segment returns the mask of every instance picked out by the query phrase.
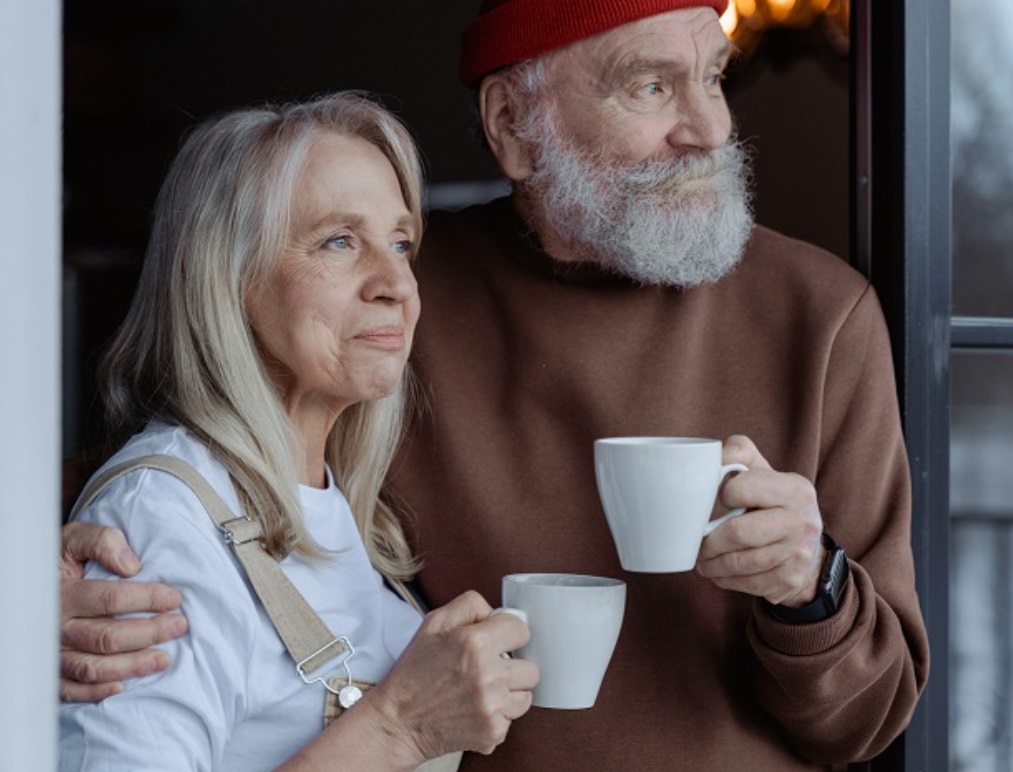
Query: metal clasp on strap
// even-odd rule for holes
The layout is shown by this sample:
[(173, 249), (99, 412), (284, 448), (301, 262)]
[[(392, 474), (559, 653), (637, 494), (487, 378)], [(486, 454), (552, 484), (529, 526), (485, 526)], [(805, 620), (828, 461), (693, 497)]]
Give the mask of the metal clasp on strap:
[(261, 539), (263, 535), (262, 525), (245, 517), (240, 517), (218, 524), (218, 528), (223, 534), (227, 544), (237, 546)]
[[(330, 692), (337, 695), (340, 704), (347, 709), (356, 703), (362, 697), (362, 692), (353, 682), (349, 662), (355, 654), (355, 650), (348, 638), (344, 636), (338, 636), (327, 644), (301, 661), (296, 664), (297, 671), (304, 683), (309, 684), (319, 682)], [(346, 685), (339, 689), (335, 688), (323, 677), (309, 677), (304, 669), (306, 664), (333, 646), (340, 646), (339, 651), (348, 651), (341, 663), (345, 671), (346, 679)]]

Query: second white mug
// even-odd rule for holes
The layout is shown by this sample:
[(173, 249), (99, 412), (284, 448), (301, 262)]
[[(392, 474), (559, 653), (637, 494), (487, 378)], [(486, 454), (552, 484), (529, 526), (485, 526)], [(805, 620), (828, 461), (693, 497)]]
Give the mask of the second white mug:
[(625, 608), (626, 586), (623, 581), (602, 577), (568, 574), (542, 574), (510, 574), (502, 578), (503, 611), (521, 610), (530, 628), (530, 641), (514, 654), (539, 666), (540, 679), (533, 693), (533, 704), (538, 707), (572, 709), (591, 708), (595, 701), (619, 636)]
[(744, 509), (736, 509), (713, 521), (709, 521), (721, 483), (732, 472), (749, 471), (743, 464), (722, 465), (722, 444), (720, 440), (673, 437), (616, 437), (596, 440), (594, 447), (596, 480), (603, 509), (616, 545), (622, 567), (627, 571), (657, 573), (686, 571), (694, 568), (703, 538), (730, 518), (743, 513)]

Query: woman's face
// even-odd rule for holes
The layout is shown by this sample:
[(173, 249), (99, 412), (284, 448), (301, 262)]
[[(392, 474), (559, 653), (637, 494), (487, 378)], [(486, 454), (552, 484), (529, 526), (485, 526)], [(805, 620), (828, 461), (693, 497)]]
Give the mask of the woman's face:
[(263, 357), (290, 416), (304, 408), (323, 408), (333, 415), (354, 403), (389, 395), (400, 382), (421, 308), (411, 264), (418, 237), (393, 168), (380, 149), (362, 139), (322, 131), (315, 140), (296, 185), (288, 243), (267, 281), (247, 298), (247, 311)]

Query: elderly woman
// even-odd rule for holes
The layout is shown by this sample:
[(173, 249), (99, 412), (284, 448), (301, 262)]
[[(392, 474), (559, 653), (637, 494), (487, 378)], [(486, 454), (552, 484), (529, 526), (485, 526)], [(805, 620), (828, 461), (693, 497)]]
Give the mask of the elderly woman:
[[(304, 104), (237, 111), (209, 121), (191, 134), (171, 167), (157, 203), (150, 243), (136, 297), (102, 367), (110, 429), (128, 440), (102, 471), (150, 456), (183, 462), (200, 474), (233, 519), (257, 529), (254, 546), (337, 640), (323, 663), (297, 663), (275, 625), (288, 611), (262, 603), (257, 582), (238, 561), (193, 487), (161, 469), (138, 467), (114, 477), (84, 502), (77, 519), (122, 528), (143, 563), (142, 577), (180, 587), (191, 633), (165, 645), (171, 665), (99, 704), (63, 705), (61, 711), (61, 769), (156, 770), (350, 769), (409, 770), (458, 750), (492, 751), (528, 707), (538, 673), (532, 664), (501, 656), (525, 643), (528, 629), (514, 617), (494, 614), (479, 594), (467, 593), (424, 617), (394, 591), (416, 568), (397, 516), (379, 494), (401, 427), (407, 359), (420, 307), (411, 265), (422, 231), (419, 164), (412, 140), (398, 121), (362, 94), (342, 93)], [(325, 699), (331, 692), (332, 718), (324, 730)], [(92, 564), (88, 575), (108, 576)]]

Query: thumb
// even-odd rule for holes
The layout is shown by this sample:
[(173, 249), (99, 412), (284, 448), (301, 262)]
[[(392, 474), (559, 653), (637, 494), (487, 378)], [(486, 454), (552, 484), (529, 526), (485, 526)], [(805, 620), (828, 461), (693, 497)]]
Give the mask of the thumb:
[(79, 578), (83, 575), (84, 565), (90, 560), (97, 561), (104, 569), (123, 577), (130, 577), (137, 573), (141, 566), (139, 559), (129, 546), (123, 533), (118, 529), (90, 523), (73, 522), (63, 526), (63, 553), (60, 566), (61, 576), (65, 578)]
[(742, 463), (751, 470), (760, 469), (771, 469), (770, 465), (760, 452), (754, 442), (748, 437), (744, 435), (731, 435), (723, 441), (722, 464)]

